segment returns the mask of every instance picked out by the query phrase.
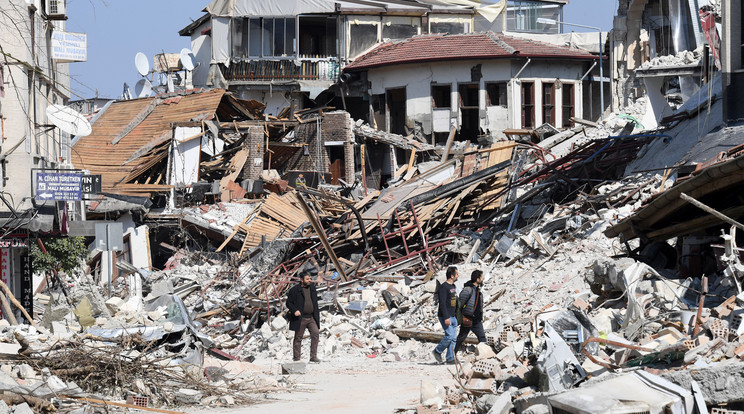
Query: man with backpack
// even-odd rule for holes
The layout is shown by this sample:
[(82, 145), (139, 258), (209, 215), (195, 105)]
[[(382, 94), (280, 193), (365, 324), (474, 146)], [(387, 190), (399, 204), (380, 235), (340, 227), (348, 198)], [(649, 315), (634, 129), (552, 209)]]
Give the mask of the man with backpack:
[(447, 349), (446, 360), (448, 364), (454, 364), (454, 352), (457, 329), (457, 319), (456, 315), (457, 305), (457, 295), (456, 288), (454, 284), (458, 277), (457, 267), (451, 266), (446, 269), (447, 280), (440, 285), (437, 294), (439, 304), (438, 309), (438, 318), (443, 329), (444, 329), (445, 335), (437, 346), (432, 352), (436, 360), (440, 364), (444, 362), (441, 355)]
[(471, 274), (470, 281), (466, 282), (460, 294), (460, 301), (462, 308), (462, 322), (458, 336), (456, 341), (455, 352), (459, 350), (470, 332), (471, 331), (475, 334), (479, 342), (486, 342), (486, 338), (482, 322), (483, 316), (483, 300), (480, 288), (483, 282), (483, 272), (480, 270), (474, 270)]

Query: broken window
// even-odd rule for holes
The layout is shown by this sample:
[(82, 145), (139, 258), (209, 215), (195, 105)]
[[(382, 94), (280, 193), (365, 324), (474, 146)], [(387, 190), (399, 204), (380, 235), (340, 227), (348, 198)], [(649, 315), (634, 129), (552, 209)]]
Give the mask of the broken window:
[(260, 19), (250, 19), (250, 43), (249, 56), (261, 56), (261, 36), (262, 32)]
[(386, 17), (382, 26), (382, 38), (389, 39), (403, 39), (412, 37), (419, 34), (419, 28), (421, 24), (421, 19), (418, 17), (400, 17), (394, 16), (392, 17)]
[(534, 110), (534, 82), (522, 82), (521, 87), (521, 101), (522, 103), (521, 108), (522, 128), (534, 128), (534, 119), (535, 115)]
[(479, 84), (468, 83), (466, 84), (458, 84), (458, 90), (460, 98), (460, 104), (461, 108), (466, 108), (470, 109), (473, 108), (477, 109), (479, 105), (479, 101), (478, 97), (479, 91)]
[(471, 31), (471, 18), (467, 16), (460, 17), (456, 16), (446, 16), (441, 15), (437, 16), (430, 16), (429, 23), (429, 31), (434, 34), (439, 33), (457, 34), (470, 33)]
[(558, 21), (562, 21), (563, 13), (563, 5), (538, 1), (530, 1), (514, 0), (508, 2), (507, 11), (507, 31), (514, 31), (548, 33), (561, 33), (561, 28), (559, 24), (552, 25), (537, 23), (537, 18), (546, 18)]
[(498, 106), (507, 107), (507, 82), (493, 82), (491, 83), (486, 83), (486, 89), (488, 105), (491, 106)]
[(565, 84), (565, 82), (562, 86), (562, 126), (567, 128), (574, 127), (574, 122), (570, 119), (575, 116), (574, 107), (575, 98), (574, 89), (575, 88), (574, 84)]
[(360, 23), (352, 22), (350, 26), (350, 36), (349, 57), (353, 58), (358, 56), (370, 48), (378, 42), (378, 24)]
[(431, 90), (433, 105), (434, 108), (451, 108), (451, 87), (450, 83), (445, 85), (432, 85)]
[(247, 57), (249, 52), (248, 50), (249, 44), (249, 28), (250, 20), (246, 19), (237, 18), (232, 20), (232, 57)]
[(552, 83), (542, 83), (542, 105), (544, 122), (555, 126), (555, 85)]
[(291, 56), (295, 54), (295, 18), (235, 18), (232, 23), (232, 47), (233, 57), (256, 57)]
[(432, 22), (430, 26), (431, 33), (436, 34), (445, 34), (443, 33), (452, 34), (459, 34), (468, 33), (467, 24), (463, 23), (445, 22)]
[(272, 37), (273, 32), (274, 28), (274, 19), (263, 19), (263, 28), (262, 32), (263, 46), (263, 56), (274, 56)]
[(325, 16), (300, 16), (299, 21), (299, 53), (301, 57), (325, 57), (337, 55), (337, 21), (335, 17)]
[(480, 131), (479, 120), (479, 84), (475, 83), (463, 83), (458, 85), (458, 90), (460, 109), (460, 117), (459, 140), (469, 140), (476, 143)]

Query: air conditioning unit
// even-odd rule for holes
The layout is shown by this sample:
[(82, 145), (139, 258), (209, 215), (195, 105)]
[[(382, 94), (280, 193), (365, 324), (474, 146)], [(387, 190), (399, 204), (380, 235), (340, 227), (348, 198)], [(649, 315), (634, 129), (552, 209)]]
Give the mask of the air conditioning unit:
[(67, 20), (66, 11), (66, 0), (46, 0), (46, 13), (49, 19), (54, 20)]

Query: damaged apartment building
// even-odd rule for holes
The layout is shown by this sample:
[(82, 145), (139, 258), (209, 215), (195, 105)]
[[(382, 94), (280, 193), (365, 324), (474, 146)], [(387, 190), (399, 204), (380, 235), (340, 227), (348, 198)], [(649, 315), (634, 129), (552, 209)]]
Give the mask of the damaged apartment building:
[[(88, 205), (87, 221), (122, 221), (125, 248), (111, 259), (97, 252), (91, 265), (115, 280), (120, 271), (114, 262), (147, 263), (160, 269), (176, 248), (191, 240), (193, 232), (220, 242), (231, 236), (232, 229), (216, 231), (197, 219), (185, 226), (177, 208), (236, 200), (262, 199), (266, 190), (281, 193), (288, 187), (329, 185), (366, 194), (413, 174), (416, 163), (439, 158), (448, 139), (486, 148), (510, 136), (524, 136), (543, 124), (552, 133), (574, 126), (574, 119), (597, 118), (600, 112), (596, 75), (599, 71), (597, 36), (579, 41), (568, 39), (559, 26), (540, 23), (539, 18), (561, 20), (566, 1), (510, 1), (489, 5), (418, 1), (272, 2), (215, 0), (204, 9), (205, 14), (178, 33), (190, 37), (196, 64), (187, 87), (161, 95), (113, 102), (96, 114), (91, 135), (73, 141), (73, 163), (102, 176), (102, 197)], [(417, 76), (422, 70), (433, 74), (427, 78)], [(272, 228), (270, 241), (282, 232)], [(132, 257), (146, 250), (152, 250), (147, 256)], [(540, 36), (543, 41), (529, 40), (531, 35)], [(148, 242), (149, 249), (134, 247)], [(231, 244), (241, 246), (237, 237)]]
[[(722, 44), (720, 35), (730, 37), (739, 36), (741, 18), (733, 15), (729, 2), (713, 0), (624, 0), (619, 3), (618, 13), (614, 19), (612, 34), (610, 39), (612, 91), (613, 108), (623, 108), (642, 98), (650, 109), (639, 122), (647, 128), (656, 128), (662, 119), (670, 114), (698, 91), (703, 84), (711, 81), (710, 74), (722, 68)], [(722, 27), (734, 27), (734, 33), (721, 32), (722, 15), (734, 20), (737, 24)], [(737, 56), (742, 53), (738, 51), (728, 56)], [(728, 8), (725, 14), (721, 8)]]

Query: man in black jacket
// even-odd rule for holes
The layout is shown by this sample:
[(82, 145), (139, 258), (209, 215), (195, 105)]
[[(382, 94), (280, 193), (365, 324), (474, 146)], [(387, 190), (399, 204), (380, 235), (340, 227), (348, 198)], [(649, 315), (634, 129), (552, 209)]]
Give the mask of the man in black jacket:
[[(458, 334), (455, 349), (455, 353), (459, 350), (470, 332), (471, 331), (475, 334), (479, 342), (486, 342), (486, 338), (482, 322), (483, 316), (483, 300), (480, 288), (483, 282), (483, 272), (480, 270), (474, 270), (471, 274), (470, 281), (466, 282), (461, 292), (460, 297), (462, 307), (463, 323)], [(464, 318), (468, 318), (472, 320), (472, 325), (467, 328)]]
[(293, 361), (299, 361), (301, 356), (302, 339), (306, 328), (309, 330), (311, 339), (310, 356), (310, 362), (321, 362), (317, 357), (317, 351), (319, 339), (319, 317), (318, 300), (316, 286), (311, 280), (311, 275), (307, 270), (303, 270), (300, 274), (300, 282), (290, 289), (287, 296), (286, 306), (288, 310), (289, 320), (289, 329), (295, 332), (293, 343)]

